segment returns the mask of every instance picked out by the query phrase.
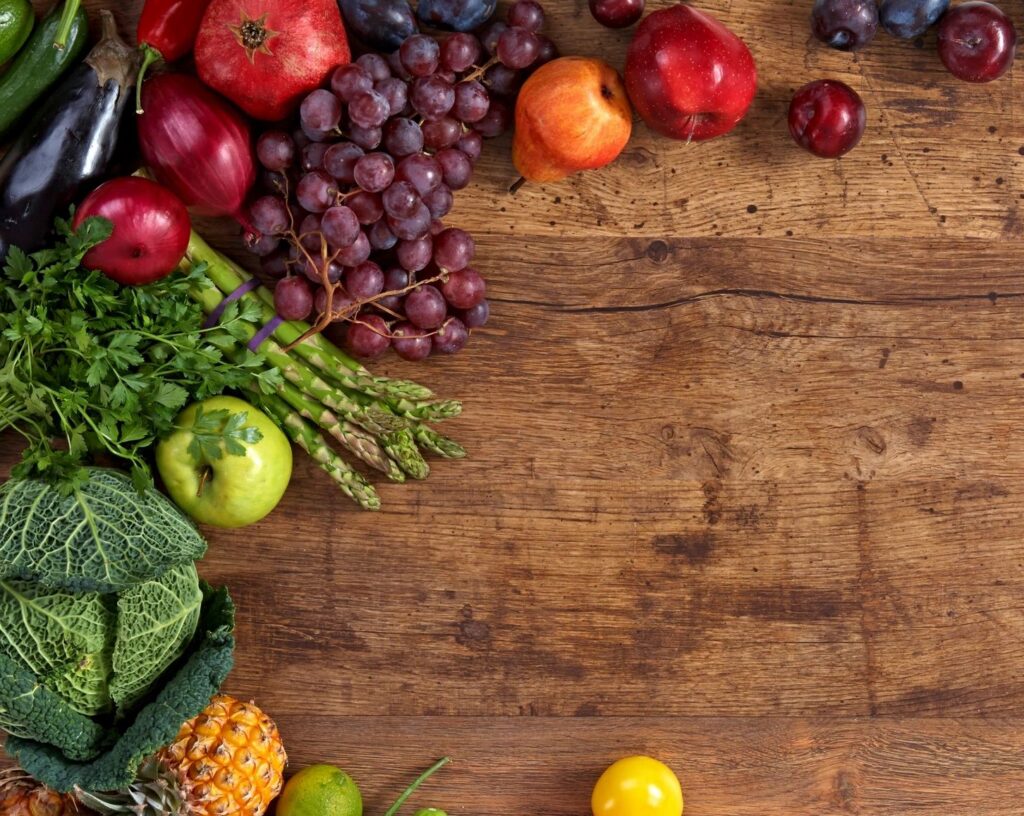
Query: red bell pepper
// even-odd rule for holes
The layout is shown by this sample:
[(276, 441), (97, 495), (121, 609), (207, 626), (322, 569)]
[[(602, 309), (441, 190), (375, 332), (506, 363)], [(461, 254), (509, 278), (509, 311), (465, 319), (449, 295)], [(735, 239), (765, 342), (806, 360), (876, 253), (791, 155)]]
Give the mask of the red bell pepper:
[(137, 31), (137, 42), (143, 53), (143, 60), (138, 77), (136, 90), (137, 96), (137, 113), (142, 113), (141, 100), (141, 89), (144, 76), (149, 66), (159, 60), (173, 62), (187, 55), (193, 48), (203, 15), (210, 0), (146, 0), (139, 21)]

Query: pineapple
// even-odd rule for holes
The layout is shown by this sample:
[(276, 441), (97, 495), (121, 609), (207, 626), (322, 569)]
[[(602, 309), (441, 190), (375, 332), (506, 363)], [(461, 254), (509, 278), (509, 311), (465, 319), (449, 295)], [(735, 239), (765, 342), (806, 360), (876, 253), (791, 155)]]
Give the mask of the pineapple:
[(0, 773), (0, 816), (84, 816), (90, 812), (81, 807), (72, 796), (57, 793), (38, 782), (21, 770), (11, 769)]
[(262, 816), (283, 787), (283, 770), (287, 759), (276, 725), (253, 703), (245, 703), (226, 695), (216, 695), (202, 713), (183, 725), (175, 741), (143, 766), (137, 779), (128, 790), (110, 794), (78, 793), (79, 799), (102, 814), (115, 816)]

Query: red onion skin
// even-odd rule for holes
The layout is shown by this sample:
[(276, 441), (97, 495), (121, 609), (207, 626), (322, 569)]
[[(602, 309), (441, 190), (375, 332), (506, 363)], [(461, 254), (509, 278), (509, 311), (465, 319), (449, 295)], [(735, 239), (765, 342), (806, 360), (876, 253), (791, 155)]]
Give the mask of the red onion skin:
[(111, 221), (113, 228), (111, 236), (90, 250), (83, 258), (83, 265), (90, 269), (98, 269), (117, 282), (129, 285), (144, 285), (160, 279), (173, 271), (184, 256), (190, 236), (190, 220), (185, 206), (173, 192), (149, 179), (134, 177), (123, 177), (106, 182), (91, 192), (76, 210), (72, 226), (76, 228), (88, 217), (99, 216)]
[(256, 174), (251, 135), (247, 122), (235, 108), (209, 90), (193, 77), (179, 74), (160, 74), (145, 81), (142, 92), (143, 113), (137, 117), (139, 141), (143, 158), (157, 179), (180, 197), (184, 203), (198, 215), (231, 216), (247, 227), (243, 210), (246, 197), (254, 182)]

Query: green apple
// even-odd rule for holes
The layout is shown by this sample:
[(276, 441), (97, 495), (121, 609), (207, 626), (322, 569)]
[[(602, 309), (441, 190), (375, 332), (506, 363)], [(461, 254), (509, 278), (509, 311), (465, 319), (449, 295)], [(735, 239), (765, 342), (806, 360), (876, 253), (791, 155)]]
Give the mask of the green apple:
[(179, 506), (198, 522), (221, 527), (241, 527), (258, 521), (271, 512), (285, 493), (292, 473), (292, 449), (285, 435), (267, 415), (243, 400), (226, 396), (218, 396), (188, 406), (176, 418), (174, 431), (156, 446), (156, 463), (168, 493)]

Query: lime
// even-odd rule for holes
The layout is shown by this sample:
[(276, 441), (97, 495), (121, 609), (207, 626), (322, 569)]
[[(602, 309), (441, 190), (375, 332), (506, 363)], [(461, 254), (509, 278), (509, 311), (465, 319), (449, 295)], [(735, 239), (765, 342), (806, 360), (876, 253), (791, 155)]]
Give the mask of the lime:
[(15, 56), (25, 42), (32, 30), (35, 20), (34, 13), (28, 0), (0, 0), (0, 65)]
[(362, 816), (363, 810), (361, 794), (354, 780), (347, 773), (336, 767), (324, 764), (307, 767), (290, 778), (277, 802), (277, 816)]

